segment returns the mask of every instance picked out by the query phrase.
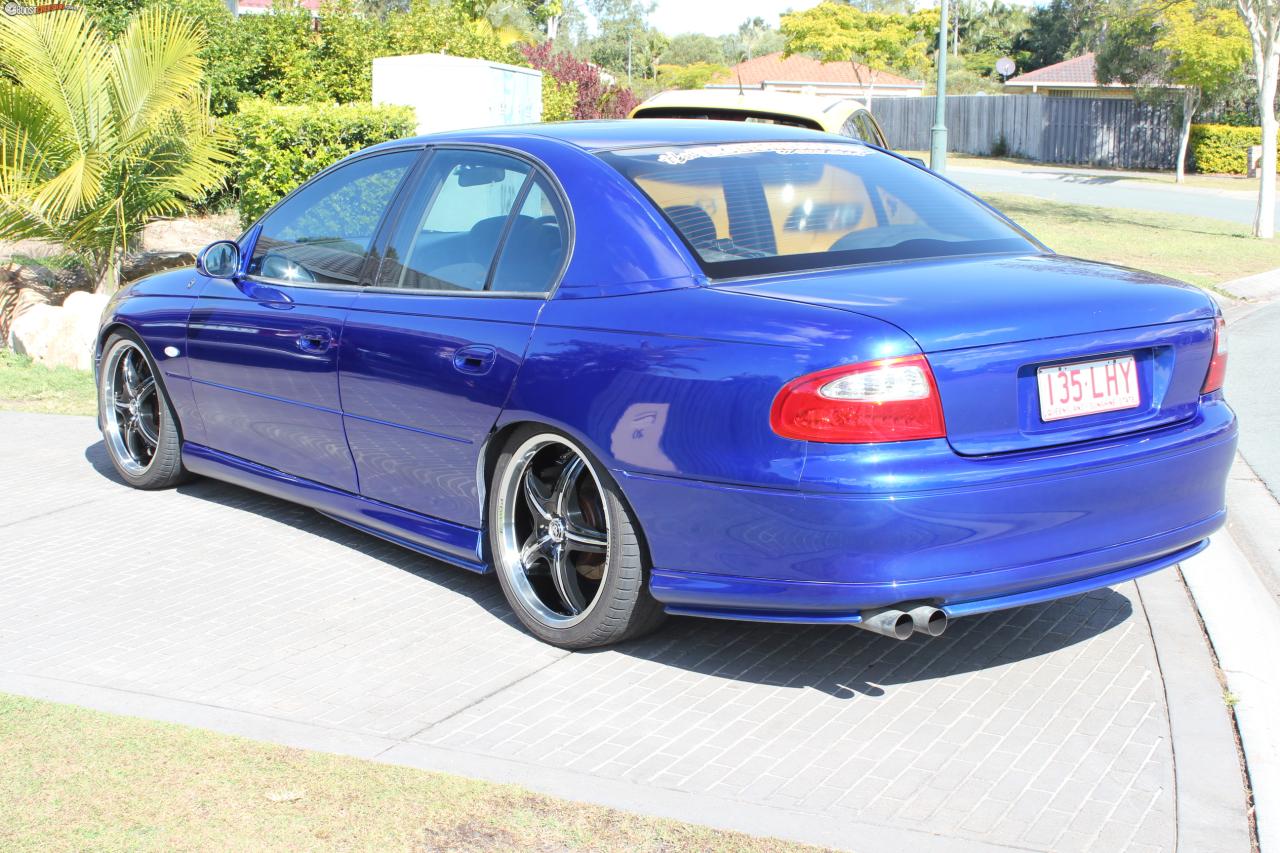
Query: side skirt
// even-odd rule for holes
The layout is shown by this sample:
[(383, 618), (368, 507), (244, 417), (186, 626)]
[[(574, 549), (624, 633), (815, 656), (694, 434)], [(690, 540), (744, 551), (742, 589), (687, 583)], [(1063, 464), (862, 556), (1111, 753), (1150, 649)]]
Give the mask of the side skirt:
[(189, 441), (182, 446), (182, 462), (190, 472), (231, 483), (314, 509), (326, 516), (362, 531), (425, 555), (480, 574), (489, 573), (489, 567), (480, 557), (480, 530), (423, 515), (290, 475)]

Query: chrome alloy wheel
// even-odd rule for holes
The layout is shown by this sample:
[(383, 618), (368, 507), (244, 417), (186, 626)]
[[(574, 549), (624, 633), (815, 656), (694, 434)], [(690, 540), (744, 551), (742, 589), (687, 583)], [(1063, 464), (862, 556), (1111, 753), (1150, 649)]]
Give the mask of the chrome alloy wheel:
[(104, 433), (109, 451), (121, 468), (134, 475), (140, 475), (146, 472), (154, 460), (159, 440), (160, 403), (155, 378), (145, 356), (136, 344), (125, 339), (111, 349), (102, 367), (104, 404), (102, 409), (104, 420)]
[(585, 619), (605, 583), (609, 562), (609, 526), (601, 484), (583, 453), (563, 436), (547, 433), (531, 437), (517, 448), (498, 485), (502, 518), (491, 519), (498, 527), (496, 563), (521, 605), (548, 627), (566, 628)]

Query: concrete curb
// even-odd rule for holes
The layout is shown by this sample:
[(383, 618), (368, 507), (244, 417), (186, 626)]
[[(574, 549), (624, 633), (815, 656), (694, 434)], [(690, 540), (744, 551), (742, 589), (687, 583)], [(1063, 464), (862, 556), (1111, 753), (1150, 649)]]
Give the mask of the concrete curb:
[(1163, 571), (1138, 579), (1137, 586), (1152, 634), (1166, 695), (1175, 768), (1177, 850), (1189, 853), (1212, 850), (1222, 853), (1246, 853), (1251, 847), (1242, 779), (1230, 721), (1206, 640), (1198, 624), (1189, 594), (1173, 571)]
[(922, 853), (1004, 853), (1034, 849), (996, 844), (871, 823), (831, 819), (825, 815), (758, 805), (745, 810), (742, 803), (713, 796), (653, 787), (384, 737), (346, 732), (322, 726), (209, 705), (113, 688), (0, 671), (0, 692), (77, 705), (111, 713), (191, 726), (297, 748), (323, 751), (430, 771), (456, 774), (503, 784), (515, 784), (547, 795), (723, 829), (817, 845), (838, 850), (888, 850), (906, 846)]
[(1273, 300), (1280, 296), (1280, 269), (1267, 271), (1250, 276), (1218, 284), (1219, 289), (1237, 298), (1252, 302), (1263, 302)]
[(1263, 853), (1280, 852), (1280, 733), (1275, 724), (1280, 718), (1280, 672), (1274, 658), (1280, 645), (1280, 600), (1277, 596), (1280, 505), (1239, 456), (1228, 485), (1228, 502), (1233, 520), (1226, 533), (1215, 536), (1209, 548), (1183, 563), (1182, 572), (1215, 650), (1229, 690), (1238, 699), (1234, 710), (1253, 794), (1259, 846)]

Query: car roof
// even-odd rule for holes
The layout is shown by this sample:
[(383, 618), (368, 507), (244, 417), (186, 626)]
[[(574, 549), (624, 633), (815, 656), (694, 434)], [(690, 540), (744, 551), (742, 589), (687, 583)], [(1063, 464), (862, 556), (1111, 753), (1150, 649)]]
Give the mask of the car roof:
[(684, 108), (703, 108), (721, 110), (740, 110), (756, 113), (768, 113), (810, 120), (827, 128), (838, 128), (850, 114), (864, 105), (852, 98), (823, 98), (807, 94), (732, 88), (710, 89), (670, 90), (655, 94), (634, 109), (631, 114), (632, 118), (649, 109)]
[(520, 139), (539, 138), (556, 140), (592, 152), (618, 149), (690, 144), (771, 141), (831, 140), (831, 135), (819, 131), (780, 125), (730, 121), (712, 121), (696, 119), (618, 119), (501, 126), (444, 132), (400, 140), (377, 147), (418, 143), (506, 141), (517, 147)]

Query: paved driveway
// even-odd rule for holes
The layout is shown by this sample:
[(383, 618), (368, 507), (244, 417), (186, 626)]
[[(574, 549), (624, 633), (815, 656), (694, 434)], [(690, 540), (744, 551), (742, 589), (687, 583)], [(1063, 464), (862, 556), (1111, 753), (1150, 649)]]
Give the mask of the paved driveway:
[(493, 579), (449, 568), (328, 521), (313, 512), (209, 480), (158, 494), (132, 491), (114, 480), (91, 420), (0, 412), (0, 676), (104, 687), (497, 758), (586, 783), (630, 783), (637, 811), (666, 792), (693, 792), (747, 812), (763, 808), (828, 827), (873, 825), (980, 849), (989, 844), (1039, 850), (1170, 850), (1174, 842), (1174, 767), (1163, 687), (1144, 610), (1132, 584), (1068, 600), (960, 621), (940, 640), (899, 643), (849, 628), (803, 628), (675, 619), (656, 637), (613, 650), (569, 655), (534, 641), (517, 626)]

